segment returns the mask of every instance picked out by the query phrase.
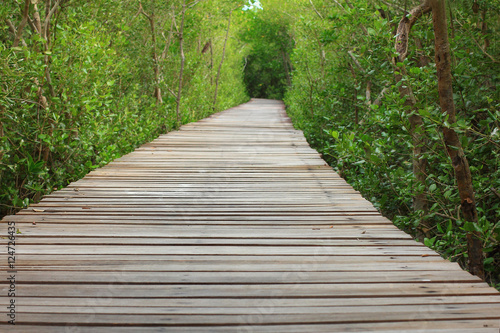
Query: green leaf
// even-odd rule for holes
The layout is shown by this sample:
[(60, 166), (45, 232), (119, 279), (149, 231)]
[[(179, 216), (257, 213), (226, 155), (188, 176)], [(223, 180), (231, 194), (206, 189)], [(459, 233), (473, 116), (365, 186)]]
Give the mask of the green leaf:
[(436, 240), (436, 236), (430, 239), (428, 238), (424, 238), (424, 244), (428, 247), (432, 247), (434, 244)]
[(494, 258), (492, 257), (488, 257), (490, 258), (485, 258), (484, 261), (484, 265), (488, 265), (494, 262)]
[(437, 186), (436, 184), (431, 184), (429, 187), (429, 191), (432, 192), (436, 190)]
[(409, 73), (416, 74), (420, 74), (421, 72), (421, 68), (417, 67), (411, 67), (409, 71), (411, 72)]
[(426, 117), (430, 117), (431, 114), (430, 113), (427, 109), (419, 109), (418, 111), (421, 116)]
[(451, 221), (448, 221), (447, 232), (448, 233), (452, 231), (452, 229), (453, 225)]

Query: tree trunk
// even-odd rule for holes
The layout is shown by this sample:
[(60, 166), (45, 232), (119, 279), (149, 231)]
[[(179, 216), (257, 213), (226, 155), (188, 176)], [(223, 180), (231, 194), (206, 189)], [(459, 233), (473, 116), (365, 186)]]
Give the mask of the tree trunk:
[[(371, 80), (368, 80), (366, 84), (365, 95), (365, 104), (369, 107), (372, 103), (371, 98), (372, 88), (372, 84)], [(351, 51), (346, 52), (348, 53), (348, 54), (351, 58), (356, 66), (362, 73), (366, 75), (366, 71), (365, 70), (361, 65), (355, 56)], [(360, 125), (362, 124), (359, 121), (359, 113), (357, 105), (357, 97), (356, 95), (354, 100), (355, 104), (355, 124)], [(357, 80), (355, 72), (353, 67), (349, 63), (349, 66), (355, 82), (357, 82)]]
[(186, 2), (187, 1), (183, 0), (182, 11), (182, 16), (180, 29), (179, 34), (179, 38), (180, 52), (181, 60), (179, 76), (179, 83), (177, 96), (176, 101), (176, 107), (177, 127), (179, 128), (181, 124), (180, 106), (182, 90), (183, 78), (183, 74), (185, 62), (184, 45), (183, 41), (185, 40), (183, 35), (184, 31), (184, 25), (186, 6)]
[[(352, 104), (354, 105), (354, 121), (356, 125), (359, 125), (359, 115), (358, 106), (357, 95), (358, 93), (356, 89), (355, 88), (354, 92)], [(357, 79), (356, 74), (353, 67), (351, 63), (349, 61), (348, 65), (351, 73), (353, 77), (355, 86), (357, 86)], [(350, 53), (350, 51), (348, 51), (348, 54), (352, 56)]]
[(418, 58), (418, 62), (420, 67), (426, 67), (431, 62), (429, 57), (425, 54), (424, 49), (424, 47), (421, 39), (419, 38), (415, 38), (415, 43), (417, 47)]
[(41, 36), (45, 43), (44, 43), (46, 55), (44, 56), (45, 68), (45, 77), (48, 88), (51, 96), (55, 98), (55, 91), (52, 84), (50, 64), (51, 57), (47, 53), (51, 50), (50, 29), (50, 22), (52, 17), (56, 12), (60, 4), (60, 0), (57, 0), (51, 9), (49, 2), (46, 2), (46, 16), (41, 31)]
[(455, 30), (454, 19), (452, 9), (450, 4), (449, 6), (449, 15), (451, 30), (451, 37), (454, 38), (455, 38)]
[(226, 47), (229, 35), (231, 21), (232, 9), (229, 13), (227, 30), (223, 48), (223, 51), (221, 61), (219, 65), (218, 71), (215, 83), (215, 89), (213, 105), (213, 109), (215, 112), (218, 90), (220, 75), (225, 55)]
[[(51, 59), (50, 52), (52, 47), (51, 42), (51, 34), (50, 30), (52, 17), (55, 15), (59, 7), (60, 0), (57, 0), (53, 5), (48, 1), (45, 2), (45, 16), (43, 22), (42, 22), (37, 4), (34, 4), (34, 15), (33, 28), (43, 42), (43, 44), (39, 51), (44, 53), (44, 65), (45, 63), (44, 73), (45, 83), (48, 88), (48, 95), (51, 97), (55, 97), (56, 93), (52, 83), (51, 70)], [(37, 94), (38, 96), (38, 100), (39, 110), (46, 110), (50, 105), (46, 95), (46, 90), (44, 87), (43, 80), (35, 79), (35, 83), (38, 88)], [(41, 142), (39, 153), (44, 162), (48, 163), (51, 156), (50, 150), (48, 146)], [(50, 124), (47, 135), (52, 136), (53, 130), (53, 121), (51, 117), (45, 117), (43, 124), (47, 121)]]
[(481, 31), (483, 35), (484, 36), (485, 36), (483, 49), (485, 53), (490, 45), (490, 42), (486, 35), (487, 35), (487, 28), (488, 30), (486, 16), (487, 11), (486, 8), (482, 10), (481, 15), (482, 22)]
[(172, 17), (171, 24), (168, 35), (168, 39), (167, 37), (166, 39), (163, 33), (162, 34), (165, 40), (165, 46), (160, 57), (161, 60), (165, 60), (169, 52), (172, 39), (173, 32), (175, 20), (175, 13), (173, 7), (172, 9)]
[(288, 66), (286, 55), (286, 52), (283, 50), (281, 50), (283, 64), (285, 72), (286, 79), (287, 81), (287, 85), (290, 87), (292, 84), (292, 82), (290, 74), (290, 70)]
[(26, 0), (24, 6), (22, 15), (22, 19), (16, 33), (15, 38), (13, 43), (13, 47), (18, 47), (18, 45), (21, 39), (22, 39), (22, 35), (25, 27), (28, 20), (29, 8), (30, 4), (30, 0)]
[(156, 104), (161, 104), (163, 103), (160, 85), (160, 72), (161, 72), (159, 60), (156, 47), (157, 42), (156, 39), (155, 18), (155, 14), (154, 1), (153, 3), (153, 8), (151, 14), (149, 15), (145, 12), (141, 3), (139, 10), (149, 21), (150, 25), (152, 44), (151, 54), (153, 62), (153, 69), (155, 86), (154, 89), (154, 96), (156, 100)]
[(210, 37), (209, 39), (210, 55), (209, 72), (210, 80), (210, 84), (212, 87), (214, 82), (213, 73), (213, 47), (212, 28), (212, 17), (210, 13), (209, 18), (209, 29), (208, 33)]
[[(453, 96), (451, 66), (451, 62), (444, 0), (431, 0), (433, 16), (433, 22), (435, 38), (435, 57), (438, 81), (438, 89), (441, 109), (448, 114), (448, 122), (452, 124), (456, 123), (456, 116)], [(478, 219), (471, 174), (468, 162), (463, 150), (457, 133), (451, 128), (443, 127), (444, 141), (454, 169), (461, 202), (461, 209), (465, 220), (473, 223), (477, 223)], [(471, 273), (476, 275), (483, 279), (485, 278), (483, 263), (482, 242), (480, 232), (472, 231), (467, 234), (469, 269)]]
[[(401, 97), (406, 99), (404, 103), (409, 114), (410, 130), (410, 134), (412, 138), (413, 151), (412, 152), (412, 160), (413, 172), (418, 187), (426, 188), (426, 170), (427, 162), (423, 155), (425, 152), (424, 148), (425, 140), (423, 132), (423, 121), (415, 107), (416, 100), (409, 82), (402, 82), (407, 75), (405, 67), (400, 65), (402, 67), (395, 67), (395, 79), (397, 83), (401, 83), (398, 88)], [(410, 11), (410, 15), (405, 15), (401, 20), (397, 29), (395, 48), (399, 54), (394, 60), (395, 64), (403, 63), (408, 54), (409, 34), (412, 27), (422, 15), (429, 12), (431, 8), (428, 0), (426, 0), (420, 5), (414, 8)], [(425, 191), (416, 191), (413, 197), (413, 209), (416, 211), (422, 211), (426, 213), (428, 209), (428, 205)], [(421, 219), (419, 235), (420, 238), (428, 236), (428, 231), (431, 227), (429, 223), (426, 219)]]

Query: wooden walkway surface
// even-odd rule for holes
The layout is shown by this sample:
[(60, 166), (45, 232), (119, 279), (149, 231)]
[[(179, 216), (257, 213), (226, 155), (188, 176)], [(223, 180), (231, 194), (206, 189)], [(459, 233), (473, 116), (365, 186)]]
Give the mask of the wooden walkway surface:
[[(314, 332), (500, 332), (500, 293), (397, 229), (332, 170), (306, 142), (301, 132), (293, 129), (280, 101), (253, 100), (247, 103), (165, 135), (56, 192), (17, 214), (3, 219), (1, 264), (2, 270), (0, 332), (52, 333), (63, 332)], [(16, 235), (15, 266), (9, 268), (6, 247), (8, 222), (21, 232)], [(10, 281), (11, 274), (15, 276), (15, 326), (7, 325)]]

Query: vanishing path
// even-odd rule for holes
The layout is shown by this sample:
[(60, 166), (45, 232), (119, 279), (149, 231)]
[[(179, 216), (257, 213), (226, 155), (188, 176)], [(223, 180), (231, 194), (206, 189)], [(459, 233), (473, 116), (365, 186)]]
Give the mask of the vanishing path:
[[(301, 332), (481, 332), (499, 333), (500, 324), (500, 293), (398, 230), (332, 170), (306, 142), (301, 132), (293, 129), (280, 101), (253, 100), (247, 103), (165, 135), (43, 199), (40, 203), (4, 219), (2, 225), (1, 282), (1, 332), (43, 333), (72, 332)], [(14, 223), (20, 234), (16, 234), (15, 265), (9, 269), (6, 247), (7, 222)], [(10, 299), (15, 299), (16, 327), (6, 325)], [(9, 275), (15, 275), (15, 298), (8, 297)]]

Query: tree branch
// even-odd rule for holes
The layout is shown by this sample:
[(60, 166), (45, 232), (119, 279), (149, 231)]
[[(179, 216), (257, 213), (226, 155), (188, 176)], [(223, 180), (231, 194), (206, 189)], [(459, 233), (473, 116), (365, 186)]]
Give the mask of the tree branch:
[(489, 189), (500, 199), (500, 193), (494, 188)]
[(336, 4), (344, 10), (346, 9), (336, 0), (333, 0)]
[(198, 1), (193, 1), (191, 4), (187, 5), (187, 8), (190, 9), (197, 5), (199, 3), (203, 1), (204, 0), (196, 0)]
[(164, 38), (165, 42), (165, 46), (160, 57), (162, 60), (165, 59), (168, 53), (170, 46), (173, 33), (173, 31), (175, 20), (175, 13), (173, 9), (172, 10), (172, 19), (168, 37), (167, 39), (162, 31), (162, 37)]
[(396, 36), (395, 49), (399, 54), (397, 58), (396, 57), (396, 62), (402, 62), (406, 58), (408, 51), (408, 43), (409, 33), (412, 27), (416, 22), (422, 15), (431, 11), (429, 0), (425, 0), (424, 2), (410, 11), (409, 14), (402, 18), (399, 24), (397, 29)]
[(384, 87), (383, 89), (377, 97), (373, 104), (376, 105), (380, 106), (381, 104), (381, 100), (384, 96), (385, 94), (389, 89), (388, 87)]
[(218, 90), (220, 75), (225, 56), (227, 41), (228, 41), (231, 24), (232, 9), (229, 13), (228, 22), (225, 39), (223, 49), (222, 55), (217, 74), (216, 81), (216, 83), (213, 104), (213, 110), (215, 110), (216, 106)]
[(150, 22), (152, 21), (152, 17), (146, 13), (143, 9), (142, 4), (140, 4), (139, 13), (144, 15)]
[(53, 7), (52, 8), (47, 15), (44, 22), (43, 30), (43, 38), (48, 41), (48, 36), (47, 34), (51, 16), (54, 14), (57, 9), (58, 5), (59, 7), (60, 0), (57, 0)]
[[(12, 22), (8, 19), (6, 19), (6, 22), (9, 28), (9, 29), (14, 36), (18, 35), (15, 27)], [(23, 46), (27, 47), (27, 45), (23, 38), (20, 39), (20, 40)]]
[(13, 43), (13, 47), (17, 47), (18, 46), (21, 39), (24, 28), (28, 20), (28, 16), (29, 10), (30, 0), (25, 0), (25, 4), (22, 15), (22, 19), (16, 33), (15, 38)]
[(364, 73), (365, 71), (361, 65), (352, 52), (353, 51), (349, 51), (347, 52), (348, 54), (351, 58), (355, 64), (358, 68), (359, 69)]
[(404, 13), (405, 12), (407, 11), (403, 8), (395, 4), (387, 2), (388, 1), (381, 0), (377, 0), (380, 2), (386, 5), (397, 9)]
[(323, 17), (317, 10), (315, 6), (312, 1), (313, 0), (309, 0), (310, 3), (313, 9), (320, 18), (323, 19)]
[(128, 25), (129, 26), (133, 25), (132, 24), (139, 15), (141, 14), (142, 10), (142, 5), (140, 1), (139, 4), (139, 8), (136, 14), (134, 14), (134, 16), (129, 20)]

